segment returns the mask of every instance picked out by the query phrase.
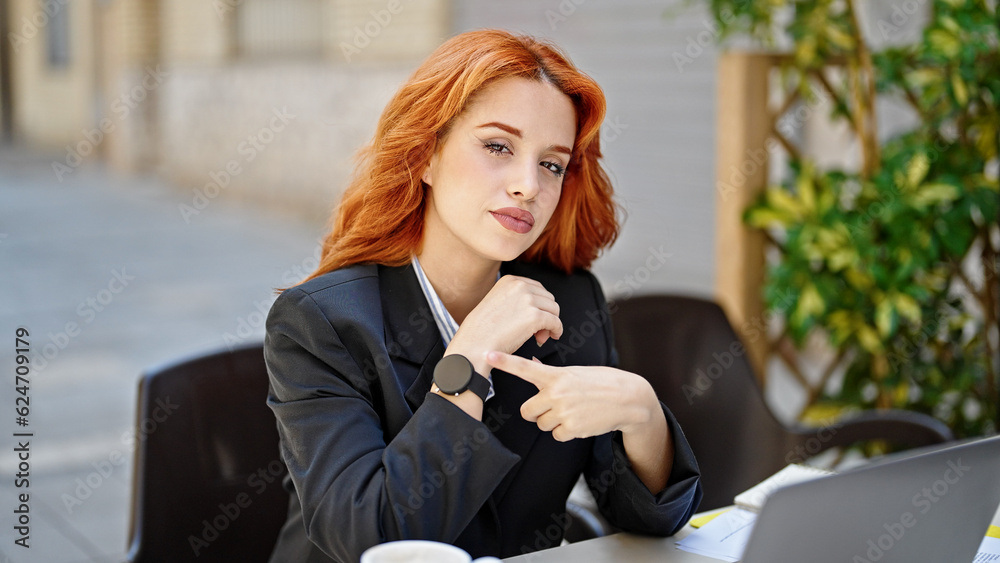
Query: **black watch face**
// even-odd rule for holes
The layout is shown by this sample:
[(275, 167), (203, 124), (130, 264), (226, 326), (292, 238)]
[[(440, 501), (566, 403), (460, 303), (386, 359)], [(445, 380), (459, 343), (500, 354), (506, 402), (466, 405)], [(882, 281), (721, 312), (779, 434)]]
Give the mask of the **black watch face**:
[(434, 372), (434, 381), (442, 392), (452, 394), (460, 393), (466, 390), (470, 382), (473, 371), (472, 366), (468, 359), (460, 355), (450, 355), (443, 358), (436, 366)]

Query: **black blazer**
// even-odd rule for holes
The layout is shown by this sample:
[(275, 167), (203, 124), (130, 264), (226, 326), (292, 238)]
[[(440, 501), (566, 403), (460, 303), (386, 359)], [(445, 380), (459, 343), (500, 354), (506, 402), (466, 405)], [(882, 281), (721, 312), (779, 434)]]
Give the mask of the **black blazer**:
[[(358, 265), (331, 272), (282, 293), (273, 305), (266, 322), (265, 357), (270, 378), (268, 404), (276, 415), (283, 459), (288, 467), (292, 491), (289, 514), (271, 561), (357, 561), (364, 549), (382, 542), (401, 539), (429, 539), (455, 544), (476, 557), (487, 555), (506, 557), (560, 545), (567, 496), (583, 472), (605, 518), (625, 530), (667, 536), (684, 525), (701, 500), (699, 473), (693, 454), (673, 416), (664, 408), (676, 453), (667, 489), (653, 496), (630, 469), (619, 432), (561, 443), (520, 416), (520, 405), (538, 391), (533, 385), (499, 370), (492, 370), (496, 396), (486, 402), (483, 421), (478, 421), (430, 391), (433, 368), (446, 350), (411, 265), (400, 267)], [(535, 356), (549, 365), (613, 365), (617, 362), (605, 299), (595, 278), (586, 271), (569, 276), (548, 268), (512, 262), (503, 264), (500, 272), (536, 279), (557, 298), (564, 336), (538, 347), (532, 338), (516, 352), (523, 357)]]

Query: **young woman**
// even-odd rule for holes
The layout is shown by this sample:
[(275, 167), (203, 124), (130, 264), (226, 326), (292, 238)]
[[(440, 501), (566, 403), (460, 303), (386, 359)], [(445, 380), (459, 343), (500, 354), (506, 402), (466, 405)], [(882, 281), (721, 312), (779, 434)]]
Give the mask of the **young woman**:
[(559, 544), (567, 496), (583, 473), (604, 515), (615, 525), (633, 532), (670, 535), (686, 523), (701, 497), (697, 464), (675, 420), (642, 377), (617, 369), (607, 305), (598, 282), (586, 269), (619, 233), (612, 187), (600, 164), (599, 131), (606, 106), (601, 88), (549, 44), (486, 29), (456, 36), (434, 51), (391, 100), (335, 215), (320, 267), (305, 282), (280, 294), (268, 317), (265, 353), (271, 384), (268, 402), (277, 417), (282, 456), (290, 473), (291, 507), (271, 561), (354, 561), (373, 544), (400, 539), (430, 539), (454, 544), (474, 555), (511, 556)]

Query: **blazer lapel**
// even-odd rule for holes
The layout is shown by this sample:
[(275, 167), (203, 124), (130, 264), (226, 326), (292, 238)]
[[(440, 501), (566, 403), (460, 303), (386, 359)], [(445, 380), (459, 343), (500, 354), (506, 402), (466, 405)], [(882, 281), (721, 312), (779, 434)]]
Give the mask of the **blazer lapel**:
[[(519, 411), (523, 403), (537, 394), (538, 390), (534, 385), (516, 376), (494, 368), (493, 377), (496, 396), (485, 404), (484, 419), (490, 425), (490, 417), (504, 422), (493, 432), (508, 449), (522, 458), (526, 457), (542, 433), (535, 423), (524, 420)], [(549, 363), (545, 360), (557, 352), (555, 340), (549, 339), (540, 348), (532, 336), (513, 354), (528, 359), (537, 358), (544, 363)], [(496, 503), (500, 503), (513, 480), (521, 468), (521, 464), (517, 464), (498, 485), (492, 496)], [(501, 267), (501, 274), (506, 274), (506, 262)]]
[(433, 368), (445, 351), (442, 339), (426, 299), (419, 285), (412, 264), (399, 267), (379, 266), (380, 290), (385, 322), (386, 347), (395, 364), (401, 368), (396, 370), (407, 402), (412, 410), (416, 410), (422, 403), (432, 383)]

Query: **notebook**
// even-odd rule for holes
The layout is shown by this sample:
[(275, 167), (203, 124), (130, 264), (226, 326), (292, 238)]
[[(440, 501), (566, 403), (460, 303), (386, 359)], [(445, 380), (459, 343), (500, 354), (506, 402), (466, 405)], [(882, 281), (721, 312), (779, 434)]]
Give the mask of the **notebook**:
[(784, 468), (753, 487), (737, 495), (733, 501), (736, 506), (758, 513), (764, 505), (768, 497), (781, 487), (792, 485), (835, 474), (832, 471), (801, 464), (790, 464)]

